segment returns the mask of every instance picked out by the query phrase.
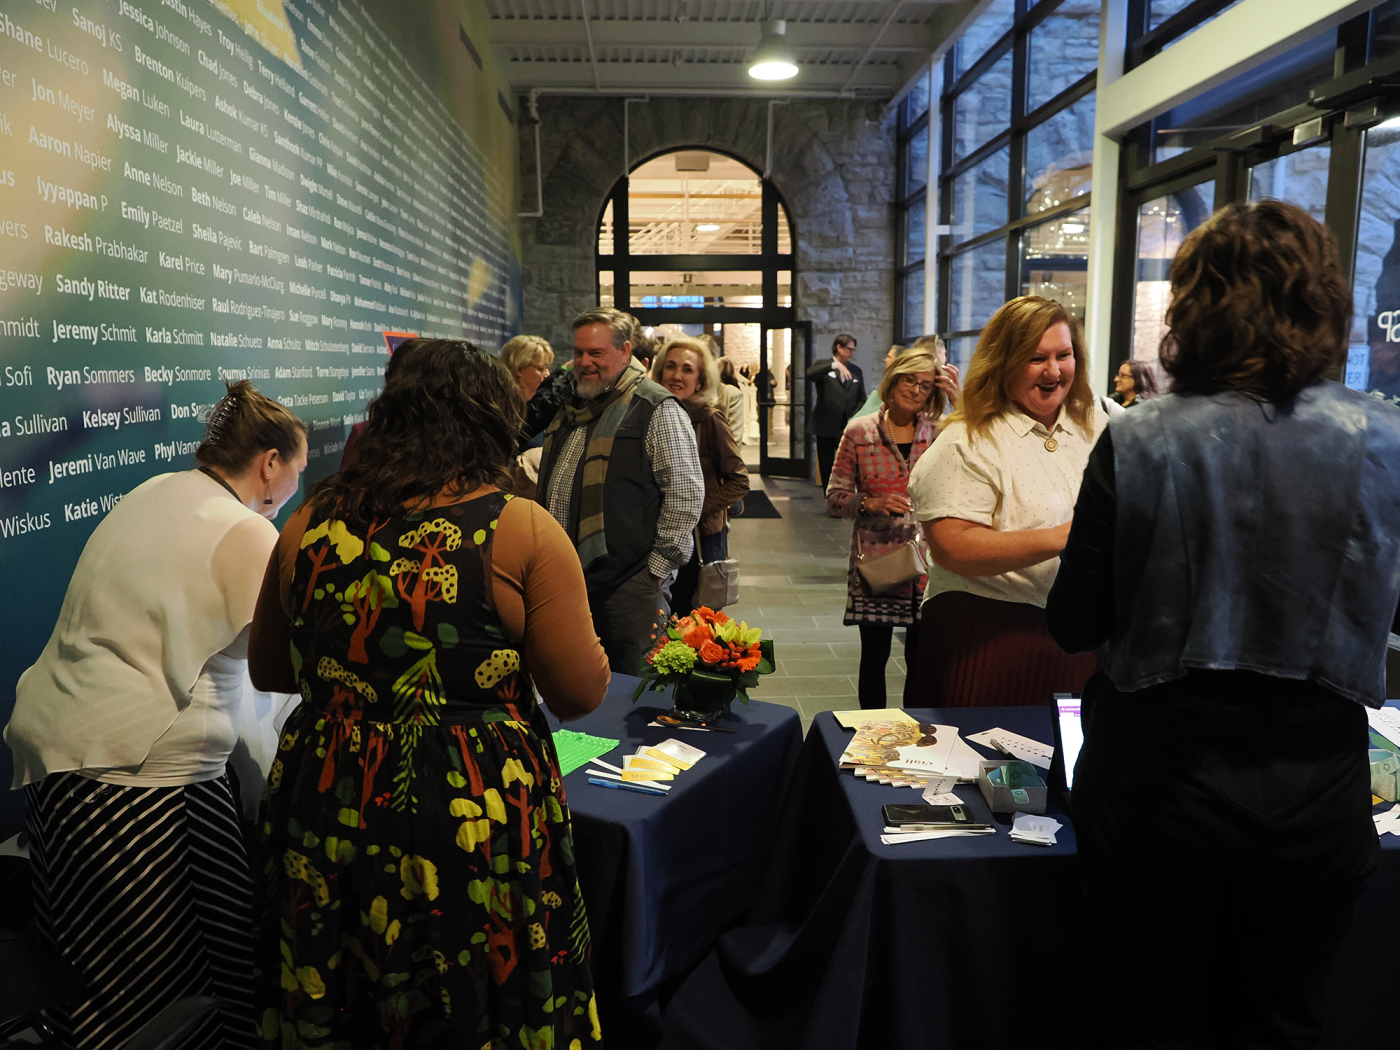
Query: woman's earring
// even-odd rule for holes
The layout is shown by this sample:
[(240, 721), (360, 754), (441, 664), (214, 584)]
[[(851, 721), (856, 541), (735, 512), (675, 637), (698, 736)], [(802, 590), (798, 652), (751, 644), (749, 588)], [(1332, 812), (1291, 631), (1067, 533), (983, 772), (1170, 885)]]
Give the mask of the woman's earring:
[(270, 505), (274, 503), (271, 493), (270, 482), (265, 479), (265, 497), (263, 500), (263, 505)]

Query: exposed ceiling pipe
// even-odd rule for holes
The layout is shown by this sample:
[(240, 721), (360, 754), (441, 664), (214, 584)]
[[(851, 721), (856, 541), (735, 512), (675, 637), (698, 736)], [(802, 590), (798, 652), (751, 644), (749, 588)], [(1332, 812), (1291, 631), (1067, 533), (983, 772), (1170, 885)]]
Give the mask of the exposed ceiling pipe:
[(518, 217), (525, 218), (538, 218), (543, 216), (543, 198), (541, 152), (541, 120), (538, 109), (538, 98), (540, 93), (538, 88), (532, 88), (528, 97), (528, 118), (534, 129), (534, 141), (537, 194), (537, 210), (533, 212), (517, 212)]
[(623, 176), (625, 177), (630, 174), (630, 104), (635, 102), (646, 103), (650, 101), (649, 95), (639, 97), (628, 97), (624, 99), (624, 159)]
[(845, 96), (850, 93), (860, 70), (880, 43), (887, 29), (902, 8), (905, 0), (894, 0), (876, 35), (860, 59), (853, 68), (847, 82), (840, 91), (840, 95)]
[(602, 90), (593, 40), (591, 34), (591, 27), (587, 7), (587, 0), (580, 0), (580, 5), (587, 43), (592, 73), (596, 91), (601, 92)]
[[(750, 89), (702, 87), (648, 88), (647, 100), (670, 97), (731, 97), (761, 100), (766, 96), (763, 92)], [(858, 96), (864, 93), (873, 99), (886, 99), (890, 97), (892, 88), (873, 88), (846, 90), (784, 90), (784, 101), (799, 99), (827, 99)], [(586, 92), (586, 88), (562, 86), (537, 88), (541, 95), (564, 96), (578, 96)], [(631, 97), (636, 88), (604, 88), (593, 93), (608, 97)]]
[(788, 104), (790, 100), (786, 99), (772, 99), (768, 101), (767, 112), (767, 128), (766, 151), (764, 178), (770, 180), (772, 167), (773, 151), (774, 105)]

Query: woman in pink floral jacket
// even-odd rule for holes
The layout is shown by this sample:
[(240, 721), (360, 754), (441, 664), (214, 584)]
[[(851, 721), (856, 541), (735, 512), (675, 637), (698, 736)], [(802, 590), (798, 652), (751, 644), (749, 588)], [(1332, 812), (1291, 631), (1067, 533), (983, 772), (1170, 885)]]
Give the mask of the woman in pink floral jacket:
[(873, 415), (853, 419), (844, 431), (827, 488), (827, 502), (832, 514), (855, 519), (848, 568), (848, 599), (843, 623), (859, 626), (861, 642), (859, 697), (861, 708), (886, 707), (885, 673), (895, 626), (905, 626), (906, 701), (918, 644), (918, 612), (926, 579), (922, 577), (879, 594), (874, 594), (855, 569), (859, 553), (871, 559), (916, 538), (919, 529), (911, 516), (907, 488), (910, 470), (936, 437), (947, 394), (956, 395), (954, 381), (942, 373), (934, 357), (926, 352), (905, 353), (888, 367), (878, 390), (883, 406)]

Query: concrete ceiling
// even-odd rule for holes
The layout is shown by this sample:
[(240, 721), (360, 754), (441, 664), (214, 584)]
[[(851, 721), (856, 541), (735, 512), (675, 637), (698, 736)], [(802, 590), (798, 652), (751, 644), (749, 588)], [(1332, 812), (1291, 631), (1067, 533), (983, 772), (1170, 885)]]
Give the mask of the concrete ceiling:
[[(492, 43), (518, 92), (613, 94), (894, 97), (985, 6), (986, 0), (483, 0), (491, 21)], [(747, 76), (748, 58), (759, 41), (763, 22), (774, 17), (787, 20), (787, 38), (798, 56), (799, 74), (789, 82), (763, 83)]]

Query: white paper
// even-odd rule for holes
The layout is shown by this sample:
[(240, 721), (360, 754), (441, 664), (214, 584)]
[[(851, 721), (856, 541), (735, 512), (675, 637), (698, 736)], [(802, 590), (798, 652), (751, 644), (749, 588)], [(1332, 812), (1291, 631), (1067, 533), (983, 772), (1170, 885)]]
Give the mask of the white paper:
[(994, 834), (996, 829), (988, 829), (983, 831), (955, 830), (907, 833), (901, 834), (882, 834), (881, 841), (886, 845), (916, 841), (924, 841), (956, 837), (970, 837), (979, 835)]
[(934, 725), (937, 743), (930, 747), (907, 746), (899, 749), (898, 758), (889, 762), (889, 767), (915, 773), (929, 777), (951, 778), (963, 781), (973, 781), (977, 779), (983, 757), (975, 751), (961, 738), (956, 727), (950, 726)]
[(1396, 804), (1389, 810), (1380, 813), (1372, 814), (1378, 835), (1383, 835), (1388, 833), (1400, 835), (1400, 804)]
[(656, 720), (647, 724), (651, 727), (677, 729), (687, 731), (708, 732), (712, 731), (710, 728), (702, 726), (681, 725), (677, 726), (673, 725), (664, 725)]
[(670, 738), (650, 748), (670, 757), (679, 759), (687, 765), (693, 765), (706, 756), (706, 752), (674, 738)]
[[(951, 792), (957, 781), (957, 777), (947, 776), (929, 778), (925, 788), (926, 800), (933, 804), (943, 804), (934, 802), (926, 796), (933, 795), (941, 796)], [(960, 803), (947, 803), (951, 805)]]
[(900, 709), (862, 709), (860, 710), (836, 711), (831, 712), (841, 726), (848, 729), (855, 729), (867, 722), (883, 720), (914, 723), (918, 721)]
[(948, 764), (958, 738), (958, 728), (950, 726), (932, 725), (936, 742), (930, 746), (911, 744), (898, 748), (897, 757), (887, 763), (889, 767), (931, 776), (944, 776), (948, 771)]
[(1366, 709), (1369, 727), (1394, 744), (1400, 747), (1400, 709), (1385, 707), (1379, 710)]
[(967, 737), (971, 742), (1002, 751), (1019, 760), (1025, 761), (1045, 770), (1049, 769), (1054, 751), (1053, 747), (1001, 728), (995, 728)]
[(950, 792), (935, 794), (926, 789), (923, 795), (924, 802), (931, 805), (963, 805), (962, 801), (955, 793)]
[(970, 747), (967, 742), (959, 736), (955, 741), (946, 772), (965, 781), (976, 781), (980, 771), (980, 764), (985, 758)]
[(1050, 817), (1024, 813), (1017, 813), (1010, 835), (1013, 839), (1031, 844), (1052, 845), (1056, 843), (1056, 833), (1063, 824)]

